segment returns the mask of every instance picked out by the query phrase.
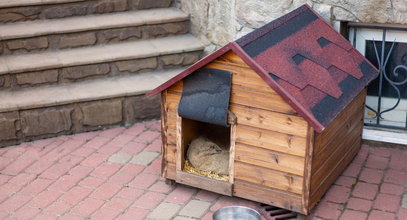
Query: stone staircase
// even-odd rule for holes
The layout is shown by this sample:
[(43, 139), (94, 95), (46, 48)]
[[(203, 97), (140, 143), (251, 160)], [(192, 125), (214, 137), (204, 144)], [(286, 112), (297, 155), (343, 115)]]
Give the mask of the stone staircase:
[(171, 7), (171, 0), (9, 0), (2, 0), (0, 6), (0, 146), (4, 146), (32, 140), (99, 129), (110, 126), (131, 124), (139, 121), (158, 117), (160, 111), (159, 104), (159, 97), (145, 97), (145, 93), (181, 71), (184, 67), (197, 61), (202, 54), (203, 44), (189, 33), (189, 16), (178, 9)]

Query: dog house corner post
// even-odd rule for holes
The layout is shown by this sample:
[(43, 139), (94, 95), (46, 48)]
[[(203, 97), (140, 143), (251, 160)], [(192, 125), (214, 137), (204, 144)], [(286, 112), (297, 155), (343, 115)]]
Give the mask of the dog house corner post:
[(167, 121), (166, 96), (167, 91), (165, 90), (161, 92), (161, 134), (162, 144), (161, 149), (162, 155), (161, 174), (162, 177), (165, 178), (167, 177), (167, 158), (166, 154), (167, 142), (167, 130), (166, 125), (167, 127)]
[(234, 168), (235, 160), (234, 162), (235, 157), (235, 153), (236, 137), (236, 117), (233, 112), (229, 111), (228, 117), (228, 121), (230, 125), (230, 146), (229, 165), (229, 183), (233, 184), (234, 182)]
[(309, 214), (310, 209), (309, 204), (310, 206), (309, 201), (311, 190), (311, 177), (312, 161), (313, 157), (314, 141), (314, 136), (315, 132), (313, 128), (309, 125), (308, 124), (307, 135), (306, 150), (304, 168), (304, 173), (302, 199), (302, 210), (303, 214)]

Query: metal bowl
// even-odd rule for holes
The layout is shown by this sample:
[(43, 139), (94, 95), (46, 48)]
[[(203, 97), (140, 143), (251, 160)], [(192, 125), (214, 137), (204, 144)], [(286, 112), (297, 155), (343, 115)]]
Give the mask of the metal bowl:
[(213, 220), (259, 220), (261, 219), (261, 215), (255, 210), (247, 207), (239, 206), (227, 206), (229, 207), (224, 207), (216, 211), (213, 215)]

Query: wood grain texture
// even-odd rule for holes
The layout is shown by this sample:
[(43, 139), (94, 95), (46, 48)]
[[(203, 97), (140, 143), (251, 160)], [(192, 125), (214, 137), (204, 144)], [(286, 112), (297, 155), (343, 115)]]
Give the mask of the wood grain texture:
[(303, 157), (305, 156), (306, 138), (296, 136), (288, 134), (267, 130), (239, 124), (237, 127), (237, 136), (236, 140), (241, 143), (254, 146), (259, 147), (270, 150), (289, 154), (298, 156)]
[(303, 209), (301, 203), (301, 196), (283, 191), (273, 189), (266, 187), (261, 186), (240, 180), (236, 180), (234, 184), (233, 195), (262, 203), (271, 205), (301, 213)]
[(229, 181), (232, 185), (234, 183), (235, 167), (236, 146), (236, 124), (232, 124), (230, 129), (231, 135), (230, 133), (230, 137), (229, 160)]
[(298, 194), (302, 194), (302, 177), (268, 169), (254, 165), (240, 162), (235, 160), (235, 180), (241, 180), (255, 184), (263, 186), (281, 190)]
[(304, 168), (304, 157), (295, 156), (279, 152), (264, 149), (253, 146), (237, 143), (236, 146), (236, 150), (235, 161), (243, 162), (247, 164), (251, 164), (272, 170), (294, 174), (299, 176), (303, 176)]
[(161, 138), (162, 142), (161, 149), (162, 156), (161, 171), (161, 176), (164, 178), (166, 178), (167, 165), (168, 157), (167, 159), (167, 154), (166, 152), (168, 147), (167, 146), (167, 125), (166, 127), (167, 121), (167, 112), (165, 107), (166, 99), (166, 91), (162, 91), (164, 92), (161, 92)]
[(176, 175), (176, 182), (203, 189), (225, 195), (231, 196), (232, 194), (232, 184), (228, 182), (218, 180), (185, 172), (177, 172)]
[(310, 211), (312, 207), (309, 207), (309, 202), (311, 191), (310, 193), (311, 187), (311, 182), (313, 154), (314, 142), (314, 129), (310, 126), (308, 126), (307, 141), (306, 151), (306, 155), (304, 163), (304, 171), (303, 178), (304, 176), (303, 187), (302, 200), (303, 214), (309, 214)]

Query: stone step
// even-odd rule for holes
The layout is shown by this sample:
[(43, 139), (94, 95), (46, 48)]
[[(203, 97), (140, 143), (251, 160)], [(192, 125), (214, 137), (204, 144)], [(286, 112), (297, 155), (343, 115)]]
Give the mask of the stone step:
[(131, 124), (139, 121), (158, 117), (160, 111), (159, 96), (147, 97), (144, 94), (179, 73), (183, 69), (161, 71), (89, 81), (71, 84), (24, 89), (16, 91), (0, 91), (0, 131), (0, 146), (8, 145), (26, 141), (65, 134), (69, 134), (99, 129), (105, 126), (109, 126)]
[(165, 8), (163, 9), (155, 9), (115, 13), (99, 15), (94, 15), (47, 20), (21, 22), (10, 24), (0, 25), (0, 40), (0, 54), (5, 55), (25, 53), (87, 46), (112, 42), (143, 39), (161, 37), (187, 33), (189, 28), (189, 22), (188, 15), (181, 11), (175, 8)]
[(8, 89), (16, 89), (24, 87), (31, 87), (82, 81), (130, 74), (189, 65), (197, 61), (200, 57), (204, 45), (190, 34), (169, 37), (128, 42), (123, 42), (98, 46), (86, 47), (49, 52), (7, 56), (0, 57), (0, 84), (3, 90)]
[(0, 0), (0, 23), (7, 23), (21, 21), (25, 21), (41, 19), (52, 19), (68, 17), (79, 16), (94, 14), (100, 14), (125, 11), (146, 9), (155, 8), (166, 8), (170, 6), (173, 0)]

